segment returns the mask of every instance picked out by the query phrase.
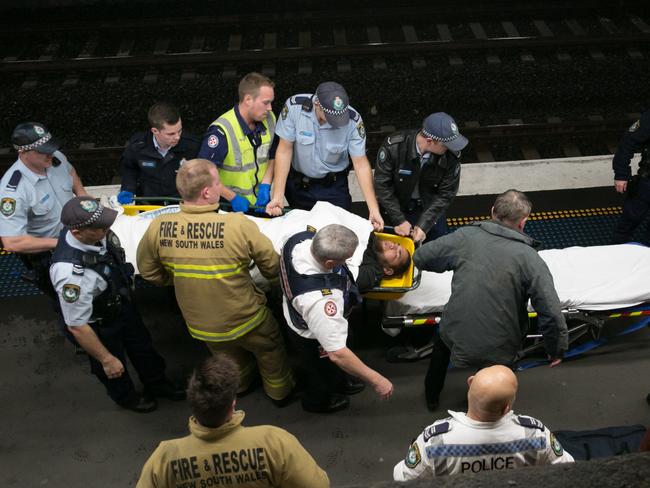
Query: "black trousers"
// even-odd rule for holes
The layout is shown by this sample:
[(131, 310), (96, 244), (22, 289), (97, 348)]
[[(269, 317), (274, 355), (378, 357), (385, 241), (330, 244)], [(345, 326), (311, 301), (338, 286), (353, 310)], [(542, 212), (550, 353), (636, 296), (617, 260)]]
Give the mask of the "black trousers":
[[(614, 243), (618, 244), (628, 242), (632, 240), (634, 231), (644, 220), (650, 208), (650, 178), (636, 178), (628, 184), (628, 192), (624, 201), (622, 213), (614, 234)], [(650, 228), (646, 230), (646, 244), (650, 244)]]
[(128, 400), (135, 392), (134, 384), (126, 368), (126, 361), (127, 355), (133, 365), (141, 382), (146, 386), (152, 386), (165, 380), (165, 363), (163, 359), (154, 349), (149, 332), (146, 328), (137, 309), (133, 303), (125, 300), (119, 313), (115, 318), (90, 325), (104, 346), (125, 365), (125, 372), (118, 378), (109, 379), (106, 375), (100, 362), (88, 355), (92, 372), (106, 388), (109, 397), (119, 404)]
[(433, 349), (425, 379), (425, 393), (427, 401), (437, 401), (444, 385), (448, 369), (451, 354), (449, 349), (440, 337), (438, 331), (435, 331)]
[(344, 387), (347, 375), (326, 356), (322, 357), (322, 349), (317, 340), (304, 338), (298, 334), (291, 328), (287, 327), (289, 331), (289, 340), (297, 353), (301, 364), (307, 375), (306, 380), (305, 390), (302, 401), (303, 405), (318, 406), (326, 405), (330, 397), (335, 393), (339, 392)]
[(285, 194), (290, 206), (293, 208), (309, 210), (319, 201), (327, 201), (348, 211), (351, 209), (352, 201), (349, 191), (347, 176), (343, 175), (338, 176), (337, 179), (330, 184), (315, 182), (311, 181), (306, 189), (292, 171), (287, 180)]

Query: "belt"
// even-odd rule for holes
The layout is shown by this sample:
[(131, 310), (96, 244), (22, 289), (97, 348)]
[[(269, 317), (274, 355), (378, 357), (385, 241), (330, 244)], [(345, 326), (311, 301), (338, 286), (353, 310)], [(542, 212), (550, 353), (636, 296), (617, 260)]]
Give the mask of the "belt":
[(341, 179), (345, 177), (346, 179), (349, 172), (348, 168), (342, 171), (338, 172), (331, 172), (327, 173), (324, 177), (318, 178), (309, 177), (298, 171), (292, 168), (291, 171), (291, 177), (295, 178), (299, 182), (305, 186), (309, 186), (311, 184), (318, 184), (328, 186)]

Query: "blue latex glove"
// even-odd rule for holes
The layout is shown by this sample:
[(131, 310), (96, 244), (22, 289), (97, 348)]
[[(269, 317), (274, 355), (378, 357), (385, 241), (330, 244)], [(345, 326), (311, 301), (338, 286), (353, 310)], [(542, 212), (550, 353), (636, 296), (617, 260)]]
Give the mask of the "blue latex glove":
[(264, 212), (263, 208), (266, 206), (270, 200), (270, 193), (271, 185), (262, 183), (258, 188), (258, 196), (256, 201), (255, 206), (262, 207), (262, 209), (257, 209), (258, 212)]
[(248, 211), (250, 204), (248, 200), (240, 195), (237, 194), (230, 202), (234, 212), (244, 212)]
[(128, 191), (120, 191), (117, 196), (117, 199), (119, 203), (123, 205), (125, 204), (129, 204), (133, 203), (135, 195), (132, 192)]

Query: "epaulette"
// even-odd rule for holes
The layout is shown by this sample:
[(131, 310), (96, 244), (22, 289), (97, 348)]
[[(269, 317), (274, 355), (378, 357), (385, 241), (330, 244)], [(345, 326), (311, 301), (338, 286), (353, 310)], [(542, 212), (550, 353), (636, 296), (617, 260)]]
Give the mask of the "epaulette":
[(390, 136), (386, 139), (386, 144), (390, 145), (399, 143), (404, 142), (405, 138), (404, 134), (394, 134)]
[(349, 115), (351, 120), (352, 120), (355, 122), (359, 121), (360, 117), (359, 113), (354, 110), (350, 108), (348, 108)]
[(332, 295), (332, 291), (329, 289), (325, 288), (320, 290), (323, 296), (325, 296)]
[(314, 227), (310, 225), (307, 225), (306, 228), (307, 231), (316, 233), (317, 231), (318, 230)]
[(6, 186), (6, 190), (8, 191), (15, 192), (22, 177), (22, 173), (18, 170), (15, 170), (11, 177)]
[(540, 429), (538, 430), (545, 431), (545, 427), (542, 422), (534, 418), (526, 416), (521, 416), (516, 416), (517, 422), (524, 427), (531, 428)]
[(430, 426), (426, 428), (423, 432), (423, 438), (424, 442), (426, 442), (433, 437), (439, 435), (443, 434), (451, 430), (451, 426), (450, 422), (446, 421), (445, 422), (441, 422)]
[(73, 275), (83, 276), (84, 274), (84, 270), (85, 270), (84, 266), (76, 264), (73, 264), (73, 268), (72, 271)]
[(140, 132), (135, 134), (128, 140), (127, 145), (133, 145), (142, 146), (146, 144), (146, 133)]

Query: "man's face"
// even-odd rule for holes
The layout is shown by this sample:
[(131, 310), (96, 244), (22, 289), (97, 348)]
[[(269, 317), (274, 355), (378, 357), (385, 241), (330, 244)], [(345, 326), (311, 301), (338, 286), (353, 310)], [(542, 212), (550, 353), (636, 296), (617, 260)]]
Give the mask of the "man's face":
[(172, 124), (163, 123), (162, 129), (152, 128), (151, 130), (160, 146), (165, 149), (173, 147), (178, 144), (182, 133), (182, 121), (179, 119), (178, 123)]
[(88, 228), (76, 229), (72, 231), (73, 235), (80, 241), (91, 245), (105, 238), (110, 228), (94, 228), (86, 227)]
[(426, 151), (437, 155), (442, 155), (446, 153), (448, 149), (442, 142), (427, 138), (427, 146)]
[(52, 154), (44, 154), (34, 150), (24, 151), (20, 152), (20, 159), (27, 165), (38, 172), (42, 172), (46, 169), (52, 166), (53, 156)]
[(385, 275), (390, 275), (394, 274), (394, 270), (403, 266), (409, 257), (408, 251), (401, 245), (387, 239), (377, 239), (375, 244), (378, 257), (380, 264), (384, 267)]
[(274, 100), (274, 89), (269, 86), (261, 86), (257, 97), (253, 97), (250, 95), (246, 95), (244, 99), (244, 103), (249, 118), (256, 122), (260, 122), (264, 121), (268, 114), (272, 109), (272, 103)]

